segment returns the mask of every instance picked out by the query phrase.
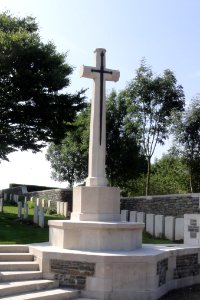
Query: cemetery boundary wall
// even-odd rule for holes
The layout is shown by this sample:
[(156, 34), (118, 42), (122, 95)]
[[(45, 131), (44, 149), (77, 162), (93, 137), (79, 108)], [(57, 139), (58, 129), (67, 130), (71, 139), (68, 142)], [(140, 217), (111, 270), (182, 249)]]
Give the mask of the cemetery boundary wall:
[(200, 193), (192, 194), (184, 194), (166, 195), (152, 196), (130, 197), (121, 197), (121, 210), (138, 211), (160, 215), (169, 216), (182, 217), (186, 214), (200, 213), (199, 203), (200, 199)]

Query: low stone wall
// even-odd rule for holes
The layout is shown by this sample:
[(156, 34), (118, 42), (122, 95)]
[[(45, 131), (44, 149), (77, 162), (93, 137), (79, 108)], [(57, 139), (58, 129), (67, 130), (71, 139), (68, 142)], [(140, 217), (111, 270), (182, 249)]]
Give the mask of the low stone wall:
[(196, 194), (189, 194), (167, 195), (156, 196), (138, 197), (125, 197), (121, 198), (121, 210), (137, 211), (141, 211), (147, 213), (151, 213), (159, 215), (160, 214), (166, 216), (170, 216), (183, 217), (187, 213), (200, 213), (199, 205), (200, 193)]
[(72, 191), (68, 189), (50, 189), (52, 190), (38, 191), (34, 192), (24, 193), (24, 196), (27, 197), (28, 201), (31, 197), (47, 200), (49, 200), (55, 202), (68, 202), (68, 211), (72, 211)]

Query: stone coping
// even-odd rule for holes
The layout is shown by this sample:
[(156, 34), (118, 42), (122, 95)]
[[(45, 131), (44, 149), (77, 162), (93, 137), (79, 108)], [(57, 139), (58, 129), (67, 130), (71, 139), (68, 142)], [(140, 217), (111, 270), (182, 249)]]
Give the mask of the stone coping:
[(53, 220), (49, 220), (48, 223), (49, 226), (51, 226), (59, 228), (68, 229), (72, 228), (73, 229), (77, 228), (82, 229), (117, 229), (115, 230), (124, 229), (143, 229), (145, 225), (143, 224), (145, 223), (127, 222), (105, 222), (85, 221), (73, 221)]
[(91, 261), (95, 260), (97, 262), (104, 261), (105, 263), (107, 259), (114, 262), (117, 261), (128, 262), (134, 259), (135, 262), (146, 261), (146, 262), (154, 260), (157, 261), (160, 255), (163, 257), (169, 257), (169, 255), (173, 255), (181, 253), (181, 255), (185, 254), (189, 254), (192, 250), (196, 249), (196, 251), (200, 251), (200, 246), (193, 246), (182, 244), (162, 244), (158, 245), (150, 244), (143, 244), (142, 247), (131, 251), (86, 251), (63, 249), (58, 247), (52, 246), (48, 243), (41, 243), (39, 244), (33, 244), (29, 245), (30, 251), (32, 253), (45, 253), (51, 255), (49, 256), (55, 255), (59, 257), (64, 257), (67, 255), (68, 258), (73, 259), (78, 256), (80, 260), (83, 259), (87, 261)]

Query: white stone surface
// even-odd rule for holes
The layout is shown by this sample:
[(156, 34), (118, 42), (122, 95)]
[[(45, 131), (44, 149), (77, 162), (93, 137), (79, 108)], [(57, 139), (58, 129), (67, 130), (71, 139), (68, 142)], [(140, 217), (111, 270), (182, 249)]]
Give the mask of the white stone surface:
[(171, 216), (166, 216), (165, 219), (165, 238), (170, 239), (168, 240), (174, 241), (175, 237), (175, 217)]
[(123, 222), (127, 222), (128, 220), (128, 212), (130, 211), (126, 210), (121, 210), (121, 221)]
[(135, 249), (141, 247), (142, 241), (142, 231), (144, 227), (144, 224), (126, 222), (128, 223), (114, 222), (88, 222), (79, 221), (81, 222), (63, 221), (55, 221), (51, 220), (48, 222), (50, 233), (50, 241), (51, 245), (62, 248), (67, 249), (81, 250), (94, 251), (119, 251), (123, 250), (126, 251)]
[(27, 219), (28, 217), (28, 204), (26, 203), (24, 203), (24, 217), (22, 218)]
[(184, 217), (184, 243), (190, 245), (200, 245), (200, 214), (185, 214)]
[(136, 213), (138, 212), (134, 211), (130, 211), (130, 222), (136, 222)]
[[(102, 48), (97, 48), (94, 52), (95, 67), (83, 66), (81, 67), (80, 76), (88, 78), (93, 79), (93, 93), (91, 105), (90, 135), (89, 150), (89, 158), (88, 177), (86, 180), (86, 186), (107, 186), (107, 181), (105, 171), (105, 164), (106, 142), (106, 120), (105, 89), (105, 81), (118, 81), (120, 75), (119, 71), (114, 70), (106, 69), (106, 58), (105, 56), (106, 50)], [(100, 109), (101, 101), (100, 97), (101, 91), (100, 92), (101, 84), (103, 84), (102, 97), (102, 124), (100, 119), (101, 113), (101, 107)], [(102, 78), (99, 71), (99, 70), (104, 71)], [(100, 125), (102, 129), (100, 132)]]
[(92, 187), (78, 186), (73, 189), (73, 211), (71, 215), (71, 220), (74, 221), (120, 221), (120, 189), (113, 187)]
[(67, 202), (63, 202), (63, 213), (64, 217), (67, 217), (68, 215), (68, 203)]
[(153, 236), (154, 236), (155, 232), (155, 214), (146, 214), (146, 232), (147, 232)]
[(155, 215), (155, 237), (162, 238), (164, 235), (164, 216), (162, 215)]
[(176, 218), (175, 221), (175, 241), (183, 240), (184, 238), (184, 218)]
[(138, 223), (145, 223), (145, 218), (146, 216), (144, 212), (137, 212), (137, 214), (136, 218)]
[(33, 220), (35, 224), (39, 224), (38, 223), (39, 214), (38, 216), (39, 213), (39, 208), (36, 204), (34, 207), (34, 216)]
[[(200, 275), (179, 278), (178, 280), (173, 277), (174, 271), (176, 268), (176, 257), (198, 253), (199, 247), (183, 245), (143, 245), (143, 247), (132, 251), (125, 251), (93, 252), (68, 250), (50, 246), (47, 243), (42, 245), (30, 245), (30, 253), (37, 257), (45, 279), (52, 279), (53, 274), (51, 272), (50, 263), (52, 259), (71, 261), (95, 263), (95, 275), (87, 277), (86, 284), (86, 288), (80, 292), (80, 298), (90, 298), (116, 300), (156, 300), (171, 290), (198, 283), (200, 280)], [(167, 259), (167, 270), (162, 270), (160, 275), (158, 273), (158, 263)], [(159, 282), (160, 276), (166, 281), (159, 287)]]
[(42, 228), (44, 228), (44, 207), (41, 207), (39, 211), (39, 216), (38, 225)]
[(0, 198), (0, 212), (3, 212), (3, 200), (4, 199)]
[(22, 202), (18, 202), (18, 218), (21, 218), (22, 214)]

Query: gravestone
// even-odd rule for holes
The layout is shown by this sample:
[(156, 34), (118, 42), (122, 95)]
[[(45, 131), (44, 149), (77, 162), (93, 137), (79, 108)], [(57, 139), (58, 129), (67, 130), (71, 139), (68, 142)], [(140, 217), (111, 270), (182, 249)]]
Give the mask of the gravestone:
[(130, 222), (136, 222), (137, 220), (137, 212), (135, 211), (130, 211)]
[(21, 218), (22, 214), (22, 202), (19, 201), (18, 204), (18, 218)]
[(147, 232), (153, 236), (154, 236), (155, 232), (155, 214), (146, 214), (146, 232)]
[(38, 222), (39, 214), (38, 216), (39, 210), (39, 208), (36, 204), (34, 207), (34, 215), (33, 222), (36, 224), (38, 224)]
[(155, 237), (162, 238), (164, 235), (164, 216), (162, 215), (155, 215)]
[(121, 210), (121, 221), (123, 222), (127, 222), (128, 220), (128, 215), (129, 211), (127, 210)]
[(174, 241), (175, 237), (175, 217), (173, 216), (166, 216), (165, 219), (165, 238), (169, 239), (170, 240)]
[(24, 219), (27, 219), (28, 217), (28, 203), (25, 202), (24, 205)]
[(0, 198), (0, 212), (3, 212), (3, 198)]
[(184, 218), (176, 218), (175, 221), (175, 241), (183, 240), (184, 238)]
[(146, 216), (144, 212), (137, 212), (137, 217), (136, 215), (137, 221), (137, 222), (141, 223), (145, 223)]
[(184, 217), (184, 242), (185, 244), (194, 245), (200, 245), (200, 214), (185, 214)]
[(44, 228), (44, 207), (41, 207), (39, 211), (39, 218), (38, 225), (42, 228)]

